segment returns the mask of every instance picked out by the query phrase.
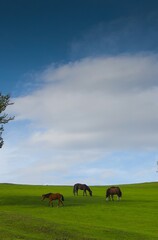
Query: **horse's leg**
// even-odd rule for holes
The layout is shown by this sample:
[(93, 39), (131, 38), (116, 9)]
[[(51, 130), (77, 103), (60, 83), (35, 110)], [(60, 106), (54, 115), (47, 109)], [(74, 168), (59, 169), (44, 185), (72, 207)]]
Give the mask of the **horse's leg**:
[(109, 201), (113, 200), (112, 199), (112, 197), (111, 193), (108, 197)]
[(49, 206), (53, 206), (53, 203), (51, 199), (49, 202)]
[(58, 201), (58, 206), (60, 206), (60, 203), (63, 205), (61, 198), (59, 198)]
[(86, 190), (83, 190), (83, 196), (86, 195), (87, 196)]
[(74, 196), (77, 195), (77, 189), (75, 188), (74, 192)]
[(106, 198), (107, 201), (111, 201), (111, 195), (108, 195)]

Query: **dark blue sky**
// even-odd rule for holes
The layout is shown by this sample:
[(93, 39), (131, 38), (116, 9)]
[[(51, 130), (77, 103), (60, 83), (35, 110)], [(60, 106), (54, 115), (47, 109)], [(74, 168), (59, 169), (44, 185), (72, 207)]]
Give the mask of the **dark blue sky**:
[(91, 0), (54, 0), (0, 0), (0, 60), (1, 86), (1, 91), (12, 93), (12, 89), (14, 89), (17, 82), (24, 81), (25, 74), (40, 70), (50, 64), (71, 61), (81, 58), (91, 56), (134, 52), (157, 51), (158, 33), (157, 35), (158, 21), (158, 2), (154, 0)]

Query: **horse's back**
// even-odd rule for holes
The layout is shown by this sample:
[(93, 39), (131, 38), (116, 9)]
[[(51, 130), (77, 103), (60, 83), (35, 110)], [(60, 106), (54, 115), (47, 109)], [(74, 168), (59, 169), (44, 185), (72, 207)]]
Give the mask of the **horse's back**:
[(74, 190), (78, 190), (78, 189), (86, 191), (85, 190), (91, 191), (88, 185), (79, 183), (76, 183), (74, 186)]
[(113, 186), (108, 189), (115, 191), (120, 191), (120, 188), (117, 186)]
[(50, 196), (54, 199), (57, 199), (61, 197), (62, 195), (59, 193), (54, 193)]
[(109, 188), (108, 188), (106, 192), (108, 195), (115, 195), (116, 194), (120, 196), (121, 198), (122, 194), (121, 189), (117, 186), (113, 186)]
[(74, 191), (79, 189), (82, 190), (85, 188), (85, 184), (77, 183), (75, 184), (73, 190), (74, 188)]
[(117, 193), (121, 196), (122, 196), (122, 193), (120, 187), (115, 187)]
[(80, 190), (84, 190), (88, 189), (88, 186), (85, 184), (78, 183), (78, 187)]

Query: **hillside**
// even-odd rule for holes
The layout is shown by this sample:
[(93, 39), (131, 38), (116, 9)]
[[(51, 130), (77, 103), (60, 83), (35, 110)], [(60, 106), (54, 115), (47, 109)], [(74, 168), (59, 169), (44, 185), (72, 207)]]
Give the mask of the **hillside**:
[[(92, 197), (88, 196), (82, 197), (82, 191), (79, 192), (79, 196), (73, 196), (72, 190), (72, 186), (38, 186), (28, 185), (6, 184), (0, 184), (0, 216), (1, 220), (0, 229), (0, 233), (1, 239), (7, 240), (20, 239), (42, 239), (49, 239), (64, 240), (85, 239), (130, 240), (154, 240), (158, 239), (157, 221), (158, 211), (158, 182), (152, 183), (133, 184), (125, 185), (120, 185), (123, 195), (121, 201), (116, 200), (107, 202), (105, 199), (105, 191), (108, 186), (91, 186), (93, 193)], [(54, 202), (54, 207), (48, 207), (48, 200), (41, 201), (41, 195), (49, 192), (59, 192), (63, 194), (65, 199), (64, 203), (64, 207), (57, 208), (57, 201)]]

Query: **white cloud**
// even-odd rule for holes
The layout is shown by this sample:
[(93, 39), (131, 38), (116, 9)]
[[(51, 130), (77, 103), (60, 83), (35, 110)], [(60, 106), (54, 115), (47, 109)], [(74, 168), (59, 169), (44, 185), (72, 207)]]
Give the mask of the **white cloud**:
[[(135, 167), (129, 177), (128, 169), (119, 169), (121, 161), (126, 165), (126, 160), (116, 161), (116, 169), (112, 170), (111, 166), (106, 165), (111, 162), (116, 160), (113, 158), (108, 158), (108, 152), (125, 151), (157, 151), (158, 139), (158, 130), (157, 126), (158, 118), (158, 55), (127, 55), (125, 56), (94, 58), (95, 59), (88, 58), (56, 67), (54, 65), (50, 66), (38, 77), (44, 80), (41, 88), (23, 97), (18, 97), (13, 100), (15, 104), (9, 108), (15, 116), (15, 133), (9, 141), (16, 142), (16, 148), (13, 150), (14, 154), (15, 165), (11, 168), (9, 166), (12, 158), (8, 158), (8, 175), (12, 176), (11, 181), (37, 183), (64, 184), (70, 184), (80, 179), (86, 182), (94, 184), (102, 184), (128, 181), (127, 182), (133, 181), (134, 177), (143, 180), (143, 177), (138, 174), (132, 174), (137, 171)], [(21, 133), (16, 140), (16, 132), (18, 128)], [(25, 127), (16, 127), (23, 122)], [(100, 168), (96, 163), (102, 162)], [(152, 154), (152, 161), (156, 161), (155, 160)]]
[(32, 144), (46, 143), (55, 148), (71, 147), (84, 148), (98, 148), (117, 149), (135, 148), (137, 147), (146, 149), (157, 148), (157, 135), (158, 131), (157, 127), (158, 115), (157, 109), (158, 105), (158, 83), (157, 79), (158, 75), (158, 61), (157, 56), (145, 56), (125, 56), (105, 58), (86, 59), (55, 68), (50, 66), (42, 75), (46, 82), (44, 87), (28, 96), (17, 98), (13, 107), (17, 120), (23, 119), (27, 119), (34, 123), (34, 126), (38, 132), (34, 132), (31, 137)]

